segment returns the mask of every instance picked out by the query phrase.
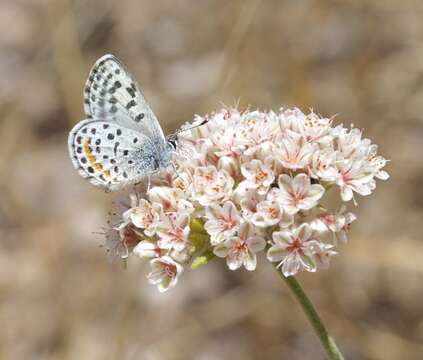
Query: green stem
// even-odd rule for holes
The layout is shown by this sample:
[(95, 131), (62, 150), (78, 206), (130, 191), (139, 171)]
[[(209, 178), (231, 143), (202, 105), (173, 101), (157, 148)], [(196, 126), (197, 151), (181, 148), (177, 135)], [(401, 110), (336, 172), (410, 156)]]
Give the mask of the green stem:
[(301, 286), (298, 282), (294, 276), (285, 277), (279, 269), (276, 269), (281, 277), (285, 282), (298, 302), (299, 302), (305, 314), (312, 326), (314, 330), (326, 352), (329, 360), (344, 360), (344, 358), (337, 346), (334, 339), (330, 336), (322, 321), (311, 302), (308, 298)]

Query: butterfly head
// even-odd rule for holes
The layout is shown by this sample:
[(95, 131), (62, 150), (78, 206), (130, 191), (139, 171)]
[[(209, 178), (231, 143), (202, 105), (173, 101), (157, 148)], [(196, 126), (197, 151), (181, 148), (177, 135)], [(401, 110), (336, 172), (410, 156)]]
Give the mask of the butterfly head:
[(175, 151), (177, 146), (178, 138), (177, 134), (175, 133), (176, 134), (171, 134), (167, 136), (167, 144), (168, 150), (172, 151), (173, 152)]

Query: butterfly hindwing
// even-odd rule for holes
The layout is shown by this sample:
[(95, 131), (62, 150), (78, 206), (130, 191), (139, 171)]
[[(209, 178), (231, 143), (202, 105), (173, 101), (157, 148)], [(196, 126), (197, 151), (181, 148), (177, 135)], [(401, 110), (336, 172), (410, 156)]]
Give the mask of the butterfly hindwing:
[(117, 123), (106, 121), (89, 119), (80, 122), (70, 131), (68, 142), (69, 149), (74, 166), (82, 177), (88, 178), (93, 185), (100, 186), (109, 190), (116, 190), (139, 181), (158, 170), (155, 154), (155, 146), (148, 137), (135, 130), (121, 126)]
[(108, 54), (100, 58), (92, 68), (84, 90), (84, 101), (85, 111), (88, 117), (100, 120), (117, 122), (121, 125), (141, 132), (152, 140), (156, 145), (163, 146), (165, 142), (165, 138), (162, 130), (156, 117), (147, 103), (141, 91), (136, 82), (120, 61), (113, 55)]

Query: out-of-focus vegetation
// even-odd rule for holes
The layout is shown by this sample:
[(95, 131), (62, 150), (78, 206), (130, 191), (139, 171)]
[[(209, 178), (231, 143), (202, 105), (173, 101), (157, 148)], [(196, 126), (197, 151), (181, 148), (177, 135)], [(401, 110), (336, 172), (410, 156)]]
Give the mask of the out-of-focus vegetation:
[(99, 245), (103, 238), (93, 233), (103, 227), (113, 196), (100, 191), (78, 177), (67, 155), (67, 134), (72, 125), (83, 118), (82, 89), (92, 62), (105, 53), (111, 52), (121, 58), (135, 75), (167, 133), (194, 116), (240, 100), (240, 107), (271, 109), (293, 105), (327, 115), (338, 114), (337, 121), (363, 128), (367, 136), (380, 145), (380, 152), (392, 161), (387, 168), (392, 177), (388, 182), (379, 182), (373, 197), (361, 199), (348, 244), (342, 246), (329, 271), (299, 276), (348, 359), (410, 360), (423, 358), (423, 241), (422, 237), (423, 195), (423, 2), (416, 0), (285, 1), (277, 0), (199, 1), (1, 0), (0, 13), (0, 359), (199, 359), (323, 359), (323, 352), (308, 323), (269, 263), (261, 261), (256, 273), (230, 272), (220, 260), (183, 276), (178, 286), (162, 296), (142, 276), (147, 270), (135, 258), (125, 271), (120, 264), (110, 264)]

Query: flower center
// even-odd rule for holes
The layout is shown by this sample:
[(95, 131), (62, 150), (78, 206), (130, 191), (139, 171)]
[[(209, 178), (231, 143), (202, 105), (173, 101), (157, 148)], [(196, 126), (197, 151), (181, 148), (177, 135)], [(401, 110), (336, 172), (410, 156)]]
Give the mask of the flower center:
[(270, 217), (274, 219), (278, 218), (279, 214), (279, 213), (278, 209), (274, 207), (270, 207), (268, 211), (269, 211), (269, 213)]
[(140, 241), (140, 240), (137, 234), (134, 229), (135, 229), (135, 226), (131, 224), (129, 224), (129, 225), (125, 227), (124, 234), (124, 242), (126, 246), (130, 249), (134, 248)]
[(294, 206), (298, 206), (301, 202), (304, 199), (305, 195), (301, 193), (289, 192), (290, 197), (291, 195), (291, 200)]
[(289, 251), (292, 252), (302, 252), (302, 244), (300, 239), (299, 238), (295, 238), (288, 248)]
[(248, 248), (247, 243), (241, 240), (237, 242), (234, 248), (234, 251), (239, 254), (240, 253), (242, 253), (247, 252)]
[(266, 179), (268, 175), (269, 174), (261, 170), (258, 170), (256, 173), (256, 174), (255, 178), (257, 182), (261, 182), (265, 179)]
[(175, 277), (176, 275), (176, 266), (174, 265), (162, 263), (162, 267), (163, 271), (166, 275), (166, 276), (171, 277)]
[(342, 175), (342, 179), (345, 184), (348, 184), (350, 182), (351, 178), (350, 174), (348, 173), (350, 172), (344, 172), (340, 175)]

